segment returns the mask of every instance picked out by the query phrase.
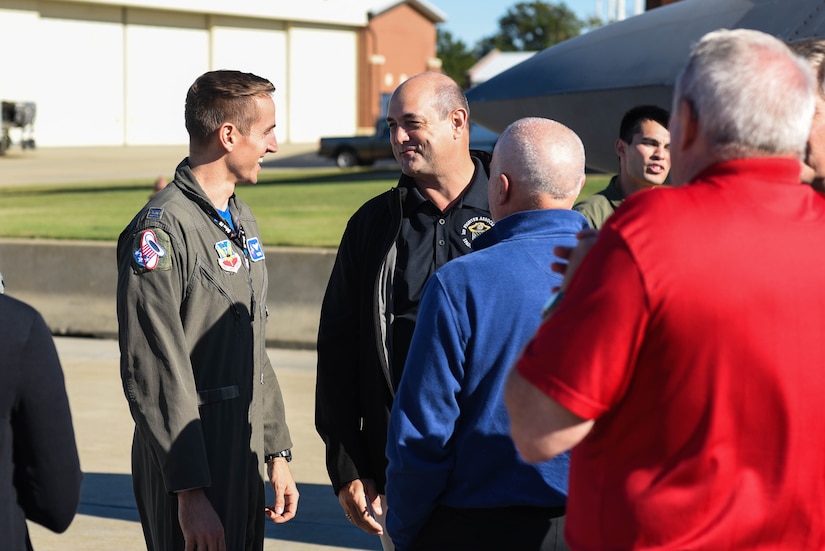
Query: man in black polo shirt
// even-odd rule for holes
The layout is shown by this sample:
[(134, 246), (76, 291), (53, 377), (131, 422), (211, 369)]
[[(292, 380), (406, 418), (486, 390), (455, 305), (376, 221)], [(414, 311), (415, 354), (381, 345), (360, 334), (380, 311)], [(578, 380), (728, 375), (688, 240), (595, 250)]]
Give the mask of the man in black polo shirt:
[(487, 197), (489, 154), (469, 150), (469, 106), (461, 88), (444, 74), (428, 72), (410, 78), (396, 89), (389, 103), (387, 119), (394, 153), (403, 173), (396, 187), (368, 201), (352, 216), (345, 230), (322, 305), (317, 348), (316, 427), (327, 448), (327, 466), (333, 488), (347, 517), (355, 525), (372, 534), (381, 535), (384, 550), (393, 549), (384, 527), (385, 448), (389, 415), (414, 328), (420, 295), (428, 276), (451, 259), (470, 252), (472, 240), (492, 226)]

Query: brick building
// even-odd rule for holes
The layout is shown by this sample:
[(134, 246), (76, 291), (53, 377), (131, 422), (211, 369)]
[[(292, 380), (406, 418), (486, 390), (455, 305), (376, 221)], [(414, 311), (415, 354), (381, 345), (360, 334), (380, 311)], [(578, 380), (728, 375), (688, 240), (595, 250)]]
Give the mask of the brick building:
[(437, 35), (436, 24), (446, 21), (446, 16), (430, 3), (418, 0), (408, 0), (391, 2), (369, 12), (369, 25), (361, 31), (361, 39), (359, 43), (359, 85), (361, 91), (358, 104), (359, 126), (372, 128), (375, 120), (384, 114), (383, 109), (394, 89), (408, 77), (424, 71), (439, 71), (442, 63), (437, 57)]

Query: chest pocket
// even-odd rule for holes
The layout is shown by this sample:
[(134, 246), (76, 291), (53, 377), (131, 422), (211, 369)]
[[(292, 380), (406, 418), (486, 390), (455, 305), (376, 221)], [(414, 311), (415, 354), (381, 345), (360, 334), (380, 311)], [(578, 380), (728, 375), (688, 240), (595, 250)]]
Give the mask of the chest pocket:
[(205, 291), (207, 295), (215, 293), (221, 297), (232, 307), (235, 314), (238, 315), (238, 303), (232, 289), (231, 281), (227, 281), (228, 277), (245, 277), (241, 274), (236, 274), (229, 276), (222, 274), (208, 266), (204, 265), (200, 256), (197, 263), (196, 276), (202, 278), (201, 284), (204, 285), (203, 291)]
[(249, 294), (246, 274), (222, 274), (217, 266), (205, 265), (204, 260), (214, 263), (214, 259), (199, 255), (195, 261), (187, 287), (186, 299), (182, 305), (181, 314), (189, 346), (199, 405), (222, 403), (226, 404), (245, 394), (244, 385), (252, 379), (253, 363), (250, 359), (253, 335), (251, 327), (248, 302)]
[[(215, 261), (198, 254), (186, 289), (186, 298), (182, 307), (182, 314), (191, 334), (200, 334), (216, 324), (229, 322), (230, 317), (235, 324), (249, 319), (248, 305), (249, 299), (249, 287), (246, 273), (225, 274), (216, 266), (211, 265)], [(199, 330), (194, 328), (201, 326)]]

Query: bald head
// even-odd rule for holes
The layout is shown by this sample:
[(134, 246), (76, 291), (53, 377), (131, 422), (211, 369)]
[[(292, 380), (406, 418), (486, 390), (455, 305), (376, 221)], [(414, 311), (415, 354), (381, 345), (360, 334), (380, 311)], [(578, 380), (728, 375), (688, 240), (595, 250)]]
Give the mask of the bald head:
[(424, 72), (411, 77), (397, 87), (391, 97), (391, 102), (400, 100), (402, 96), (421, 98), (424, 101), (429, 102), (441, 118), (447, 118), (454, 109), (464, 109), (469, 115), (469, 104), (460, 86), (451, 78), (445, 74), (434, 72)]
[(472, 178), (474, 167), (469, 151), (469, 107), (463, 91), (458, 84), (445, 74), (426, 72), (411, 77), (396, 88), (389, 102), (387, 117), (393, 151), (403, 173), (414, 178), (420, 187), (435, 189), (448, 189), (447, 195), (453, 197), (458, 195)]
[(490, 209), (495, 221), (518, 211), (544, 209), (570, 209), (577, 198), (585, 179), (585, 156), (583, 144), (577, 134), (567, 127), (548, 118), (528, 117), (516, 121), (506, 128), (500, 136), (493, 153), (489, 191)]

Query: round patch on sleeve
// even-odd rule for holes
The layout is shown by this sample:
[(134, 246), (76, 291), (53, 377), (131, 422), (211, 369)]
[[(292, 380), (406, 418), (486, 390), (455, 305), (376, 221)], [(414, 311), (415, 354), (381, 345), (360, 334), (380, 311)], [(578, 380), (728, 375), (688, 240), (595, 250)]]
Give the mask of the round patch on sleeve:
[(143, 273), (156, 270), (170, 270), (172, 266), (171, 255), (169, 254), (170, 246), (170, 237), (162, 230), (156, 228), (154, 229), (147, 229), (134, 235), (132, 262), (135, 273)]

